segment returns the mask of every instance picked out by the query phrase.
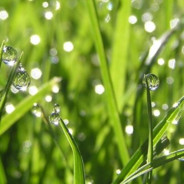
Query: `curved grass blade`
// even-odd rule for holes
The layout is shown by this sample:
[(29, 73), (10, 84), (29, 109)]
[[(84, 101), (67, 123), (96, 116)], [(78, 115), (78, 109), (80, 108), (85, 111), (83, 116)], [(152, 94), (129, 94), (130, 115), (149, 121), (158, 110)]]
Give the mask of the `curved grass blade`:
[[(183, 97), (177, 102), (177, 106), (172, 107), (168, 112), (166, 116), (164, 117), (162, 121), (160, 121), (158, 125), (154, 128), (153, 133), (153, 138), (154, 136), (153, 142), (153, 146), (155, 147), (161, 138), (162, 138), (168, 127), (174, 120), (178, 118), (178, 117), (184, 110), (184, 97)], [(145, 161), (147, 152), (148, 140), (146, 140), (137, 150), (131, 158), (129, 162), (124, 168), (122, 171), (114, 181), (113, 184), (118, 184), (122, 181), (129, 175), (133, 172), (140, 166), (143, 161)]]
[(184, 156), (184, 149), (180, 149), (182, 150), (178, 150), (169, 154), (169, 155), (164, 156), (154, 159), (152, 163), (150, 163), (146, 164), (141, 167), (122, 182), (121, 183), (121, 184), (125, 184), (133, 180), (142, 175), (152, 171), (154, 169), (164, 165), (165, 164), (166, 164), (172, 161), (180, 158)]
[(108, 68), (107, 61), (105, 54), (104, 47), (100, 31), (97, 13), (94, 0), (89, 0), (87, 1), (86, 1), (89, 14), (92, 27), (95, 44), (100, 60), (100, 66), (103, 82), (105, 87), (106, 99), (110, 118), (111, 124), (114, 130), (114, 133), (116, 137), (116, 142), (118, 147), (121, 160), (123, 165), (127, 163), (129, 159), (129, 155), (121, 125), (121, 124), (118, 111), (117, 103), (115, 97), (109, 70)]
[(85, 184), (84, 172), (84, 168), (81, 154), (80, 153), (79, 149), (74, 139), (70, 133), (69, 132), (63, 120), (60, 118), (61, 121), (59, 121), (60, 125), (60, 126), (66, 137), (71, 147), (73, 152), (74, 164), (74, 184)]
[(15, 109), (11, 114), (7, 114), (3, 116), (0, 126), (0, 135), (1, 135), (9, 128), (20, 118), (27, 112), (32, 108), (33, 103), (37, 102), (39, 100), (51, 90), (52, 86), (59, 82), (60, 82), (61, 79), (56, 77), (46, 83), (42, 86), (40, 88), (38, 91), (38, 93), (33, 96), (29, 96), (27, 97), (15, 107)]

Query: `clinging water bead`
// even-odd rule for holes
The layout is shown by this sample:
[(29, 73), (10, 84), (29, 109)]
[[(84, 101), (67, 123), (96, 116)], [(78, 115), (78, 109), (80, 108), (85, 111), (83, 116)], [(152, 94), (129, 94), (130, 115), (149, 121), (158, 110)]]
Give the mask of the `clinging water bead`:
[(2, 61), (9, 66), (12, 66), (16, 63), (17, 59), (17, 52), (13, 47), (9, 46), (4, 46), (3, 50), (2, 51)]
[[(143, 81), (143, 85), (147, 88), (148, 87), (149, 89), (149, 90), (153, 91), (157, 89), (159, 85), (159, 79), (156, 75), (149, 73), (151, 74), (148, 74), (144, 75)], [(146, 84), (146, 80), (147, 78), (147, 82)], [(147, 85), (148, 82), (148, 86)]]
[(17, 89), (21, 91), (26, 91), (31, 81), (29, 74), (27, 73), (25, 69), (21, 66), (19, 66), (16, 72), (15, 77), (13, 82), (13, 86)]

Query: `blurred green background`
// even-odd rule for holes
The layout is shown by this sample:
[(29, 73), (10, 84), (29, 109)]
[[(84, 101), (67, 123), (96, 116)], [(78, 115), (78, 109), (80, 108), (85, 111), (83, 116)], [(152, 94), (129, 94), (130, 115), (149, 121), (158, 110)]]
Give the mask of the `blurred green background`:
[[(72, 132), (81, 152), (85, 167), (86, 183), (103, 184), (111, 183), (122, 167), (114, 137), (114, 133), (109, 122), (103, 83), (101, 79), (99, 58), (94, 45), (93, 34), (94, 29), (91, 25), (89, 14), (86, 4), (86, 0), (52, 0), (48, 1), (34, 0), (0, 0), (0, 42), (5, 40), (7, 45), (14, 47), (20, 54), (23, 50), (22, 64), (32, 78), (31, 84), (27, 92), (14, 94), (10, 92), (4, 114), (9, 113), (6, 107), (11, 104), (15, 107), (29, 95), (33, 95), (36, 90), (54, 76), (62, 77), (61, 83), (56, 87), (56, 91), (51, 91), (39, 101), (48, 115), (50, 114), (54, 103), (61, 104), (61, 116), (65, 121)], [(148, 135), (147, 122), (148, 121), (147, 112), (146, 97), (144, 93), (139, 94), (137, 89), (141, 86), (139, 78), (147, 68), (144, 59), (153, 43), (183, 19), (184, 0), (152, 0), (148, 1), (138, 0), (131, 0), (131, 13), (126, 20), (122, 19), (122, 23), (128, 21), (128, 27), (119, 35), (118, 39), (126, 42), (127, 46), (125, 55), (126, 66), (122, 65), (116, 66), (125, 70), (124, 76), (118, 78), (124, 77), (125, 81), (122, 93), (124, 99), (120, 114), (122, 125), (122, 129), (125, 133), (126, 141), (131, 156)], [(61, 153), (54, 143), (43, 121), (39, 118), (34, 117), (31, 111), (24, 115), (0, 137), (0, 182), (12, 184), (23, 184), (32, 183), (55, 184), (59, 183), (68, 184), (72, 183), (72, 173), (73, 159), (71, 150), (64, 136), (53, 126), (55, 133), (59, 140), (63, 153)], [(166, 46), (147, 71), (156, 74), (160, 80), (159, 90), (152, 92), (154, 126), (164, 117), (168, 109), (184, 94), (184, 76), (183, 72), (184, 66), (184, 30), (180, 28), (167, 41)], [(110, 69), (117, 21), (117, 15), (121, 7), (126, 5), (126, 0), (96, 0), (96, 4), (101, 31), (108, 63)], [(180, 161), (176, 161), (155, 170), (153, 183), (159, 183), (182, 184), (184, 180), (184, 164)], [(179, 122), (171, 127), (167, 134), (171, 143), (167, 150), (163, 153), (181, 148), (184, 144), (184, 128), (182, 117)], [(6, 65), (2, 64), (0, 75), (0, 89), (5, 87), (10, 70)]]

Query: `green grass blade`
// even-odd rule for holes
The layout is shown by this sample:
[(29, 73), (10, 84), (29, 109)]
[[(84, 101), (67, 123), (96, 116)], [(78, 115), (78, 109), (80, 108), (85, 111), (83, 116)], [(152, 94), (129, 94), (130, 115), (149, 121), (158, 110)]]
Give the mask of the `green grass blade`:
[(152, 171), (154, 169), (164, 165), (170, 162), (180, 158), (184, 156), (184, 149), (180, 149), (182, 150), (178, 150), (169, 154), (169, 155), (164, 156), (154, 159), (152, 163), (150, 163), (146, 164), (141, 167), (136, 171), (133, 173), (126, 179), (122, 182), (121, 183), (121, 184), (125, 184), (129, 182), (142, 175)]
[(173, 14), (173, 6), (174, 8), (173, 4), (173, 0), (164, 0), (163, 4), (165, 5), (163, 5), (164, 9), (165, 13), (164, 11), (165, 15), (165, 29), (168, 29), (166, 30), (170, 29), (170, 22), (172, 18)]
[[(159, 124), (154, 128), (153, 133), (153, 138), (154, 136), (153, 143), (154, 148), (156, 145), (163, 136), (171, 122), (178, 118), (182, 111), (183, 113), (184, 103), (184, 97), (183, 97), (177, 102), (177, 106), (173, 107), (169, 110), (167, 114)], [(145, 159), (145, 158), (147, 151), (147, 143), (148, 145), (147, 139), (134, 154), (131, 158), (129, 162), (124, 168), (122, 171), (114, 181), (113, 184), (117, 184), (119, 183), (130, 174), (136, 170), (141, 164)]]
[(121, 5), (117, 14), (117, 18), (114, 36), (111, 65), (111, 73), (113, 85), (118, 105), (118, 109), (121, 110), (122, 106), (123, 99), (123, 95), (125, 84), (127, 67), (126, 69), (127, 62), (127, 59), (129, 43), (129, 36), (130, 28), (128, 20), (129, 17), (131, 12), (131, 1), (129, 1), (121, 0)]
[[(148, 82), (148, 78), (145, 74), (144, 78), (145, 77), (146, 84), (147, 98), (148, 114), (149, 119), (148, 126), (149, 137), (148, 138), (148, 146), (147, 161), (148, 162), (152, 163), (153, 157), (153, 129), (152, 114), (151, 98), (150, 91)], [(147, 177), (147, 183), (150, 184), (151, 184), (152, 176), (152, 172), (149, 172), (148, 176)]]
[(116, 103), (115, 95), (113, 90), (112, 83), (110, 75), (105, 54), (104, 47), (100, 31), (99, 25), (96, 8), (95, 9), (95, 4), (94, 0), (90, 0), (86, 1), (89, 14), (92, 27), (93, 37), (94, 35), (95, 44), (98, 54), (99, 54), (100, 62), (101, 73), (105, 89), (107, 105), (108, 105), (109, 115), (111, 119), (110, 120), (112, 124), (113, 130), (114, 128), (114, 133), (116, 137), (116, 142), (118, 146), (120, 157), (123, 165), (124, 165), (128, 162), (129, 158), (128, 150), (126, 145), (125, 142), (124, 134), (123, 134), (120, 120), (118, 112), (117, 101)]
[(1, 135), (9, 128), (20, 118), (27, 112), (32, 108), (33, 103), (37, 102), (39, 100), (51, 90), (52, 86), (59, 82), (60, 80), (60, 78), (56, 78), (56, 77), (51, 80), (43, 85), (38, 91), (38, 93), (33, 96), (29, 96), (27, 97), (15, 107), (15, 109), (11, 114), (7, 114), (2, 117), (2, 119), (0, 127), (0, 135)]
[(6, 184), (7, 182), (7, 180), (4, 169), (1, 159), (0, 160), (0, 183), (2, 184)]
[(71, 147), (73, 152), (74, 162), (74, 184), (83, 184), (85, 183), (84, 172), (84, 168), (83, 164), (82, 157), (79, 150), (77, 145), (74, 139), (70, 133), (69, 132), (63, 120), (60, 117), (61, 121), (60, 122), (60, 126), (62, 129)]
[(4, 39), (0, 47), (0, 67), (1, 69), (2, 59), (3, 48), (5, 43), (5, 42)]

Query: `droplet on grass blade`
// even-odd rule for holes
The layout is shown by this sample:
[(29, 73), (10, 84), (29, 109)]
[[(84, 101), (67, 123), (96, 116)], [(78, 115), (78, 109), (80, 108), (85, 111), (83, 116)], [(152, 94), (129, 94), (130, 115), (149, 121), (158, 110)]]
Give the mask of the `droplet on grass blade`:
[(20, 65), (17, 70), (15, 76), (13, 83), (13, 86), (17, 89), (21, 91), (26, 91), (31, 81), (29, 74), (28, 74), (24, 68)]
[(56, 113), (60, 113), (61, 109), (59, 104), (54, 104), (54, 110)]
[(42, 114), (41, 109), (39, 105), (40, 104), (34, 103), (32, 109), (32, 114), (36, 117), (41, 117)]
[(55, 125), (58, 125), (60, 121), (60, 117), (58, 113), (54, 111), (54, 112), (51, 113), (49, 117), (50, 124), (51, 123)]
[[(146, 74), (143, 79), (143, 83), (146, 88), (147, 88), (148, 86), (149, 90), (153, 91), (157, 89), (159, 85), (159, 79), (156, 75), (152, 74)], [(147, 79), (147, 83), (146, 81)]]
[(4, 46), (2, 53), (2, 60), (6, 65), (11, 66), (12, 66), (16, 63), (17, 59), (17, 51), (12, 47), (8, 46)]

